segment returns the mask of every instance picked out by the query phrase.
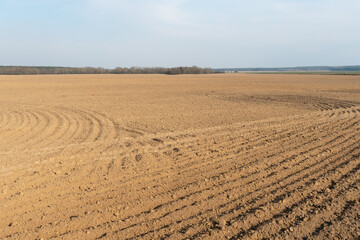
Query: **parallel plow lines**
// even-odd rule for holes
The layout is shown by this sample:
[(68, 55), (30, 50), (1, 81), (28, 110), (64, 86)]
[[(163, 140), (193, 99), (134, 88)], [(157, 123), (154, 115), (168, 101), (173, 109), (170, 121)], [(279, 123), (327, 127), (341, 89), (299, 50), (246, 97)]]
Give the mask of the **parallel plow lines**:
[[(1, 237), (35, 237), (44, 230), (49, 233), (48, 238), (71, 238), (75, 236), (86, 236), (86, 232), (96, 229), (104, 233), (97, 238), (142, 239), (176, 239), (259, 238), (268, 239), (289, 236), (294, 233), (305, 238), (332, 236), (332, 229), (343, 222), (345, 217), (359, 212), (360, 189), (360, 109), (353, 104), (333, 102), (327, 103), (317, 103), (322, 111), (311, 114), (240, 124), (181, 132), (158, 134), (148, 134), (122, 126), (102, 114), (74, 108), (42, 109), (5, 109), (0, 112), (0, 134), (8, 139), (1, 147), (0, 156), (13, 159), (10, 144), (21, 146), (34, 145), (33, 149), (27, 149), (29, 154), (39, 154), (42, 158), (55, 163), (61, 160), (58, 153), (80, 161), (66, 165), (62, 169), (68, 171), (73, 188), (64, 189), (56, 179), (49, 183), (30, 176), (20, 181), (28, 182), (22, 190), (29, 193), (35, 186), (49, 192), (42, 200), (44, 205), (27, 211), (36, 215), (46, 210), (48, 219), (39, 230), (29, 226), (25, 232), (14, 232)], [(48, 210), (45, 203), (53, 198), (50, 192), (54, 190), (61, 193), (61, 199), (65, 202), (73, 201), (70, 208), (77, 210), (70, 218), (74, 224), (66, 231), (56, 231), (68, 222), (67, 206), (57, 206), (64, 211)], [(87, 183), (88, 188), (82, 186), (87, 176), (96, 176), (95, 180)], [(25, 211), (26, 206), (15, 206), (16, 211)], [(137, 206), (142, 206), (142, 210), (131, 210)], [(11, 198), (3, 201), (11, 205)], [(97, 219), (95, 225), (90, 219)]]
[[(223, 196), (229, 192), (234, 191), (236, 191), (236, 189), (240, 189), (244, 187), (244, 185), (241, 185), (237, 187), (233, 187), (232, 189), (220, 189), (215, 192), (220, 192), (216, 195), (220, 196)], [(234, 200), (231, 201), (226, 204), (222, 204), (218, 206), (211, 205), (217, 212), (217, 216), (220, 217), (225, 214), (223, 213), (219, 213), (219, 210), (225, 207), (229, 204), (232, 204), (236, 201)], [(261, 192), (265, 190), (265, 189), (280, 183), (280, 181), (277, 182), (273, 183), (272, 183), (266, 186), (262, 186), (262, 187), (255, 190), (251, 193), (257, 192)], [(215, 203), (217, 201), (214, 199), (212, 199), (216, 196), (212, 195), (208, 197), (206, 201), (210, 200), (214, 200)], [(253, 199), (242, 205), (247, 205), (255, 200)], [(248, 182), (247, 185), (250, 184), (254, 183), (257, 179), (256, 177), (255, 180)], [(263, 195), (256, 197), (259, 199), (263, 198), (265, 196)], [(230, 209), (229, 212), (233, 212), (237, 209)], [(282, 186), (278, 189), (282, 189), (284, 187), (290, 187), (288, 186)], [(273, 194), (277, 191), (274, 190), (270, 193)], [(228, 182), (222, 185), (227, 185), (230, 183)], [(194, 216), (189, 218), (189, 219), (194, 218), (196, 217)], [(139, 236), (143, 237), (145, 235), (143, 234)], [(238, 199), (241, 199), (246, 196), (242, 196), (242, 197)], [(199, 208), (198, 204), (195, 207)], [(166, 216), (169, 214), (167, 211)], [(197, 200), (200, 202), (203, 200)], [(182, 223), (185, 220), (181, 220)], [(178, 220), (177, 223), (181, 223)], [(196, 228), (198, 226), (192, 226)], [(185, 229), (180, 230), (183, 232), (184, 230)], [(286, 180), (287, 179), (283, 179), (282, 181)], [(207, 190), (212, 190), (214, 189), (209, 189)], [(204, 189), (205, 192), (207, 189)], [(209, 210), (212, 211), (212, 210), (213, 209)]]

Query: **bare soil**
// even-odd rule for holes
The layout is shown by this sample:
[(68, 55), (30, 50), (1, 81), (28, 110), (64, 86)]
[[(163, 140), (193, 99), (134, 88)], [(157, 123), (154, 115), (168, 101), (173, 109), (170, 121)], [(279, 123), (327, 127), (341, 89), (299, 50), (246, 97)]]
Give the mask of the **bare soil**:
[(360, 76), (272, 75), (221, 74), (172, 76), (156, 75), (100, 75), (0, 76), (0, 239), (314, 239), (358, 239), (360, 235)]

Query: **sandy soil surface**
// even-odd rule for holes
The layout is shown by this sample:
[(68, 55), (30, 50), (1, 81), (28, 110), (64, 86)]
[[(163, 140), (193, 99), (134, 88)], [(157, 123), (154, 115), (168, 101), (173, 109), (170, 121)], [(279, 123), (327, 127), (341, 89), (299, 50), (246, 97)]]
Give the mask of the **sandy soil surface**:
[(360, 234), (360, 76), (347, 76), (220, 74), (214, 75), (166, 76), (162, 75), (74, 75), (52, 76), (0, 76), (0, 239), (294, 239), (357, 239)]

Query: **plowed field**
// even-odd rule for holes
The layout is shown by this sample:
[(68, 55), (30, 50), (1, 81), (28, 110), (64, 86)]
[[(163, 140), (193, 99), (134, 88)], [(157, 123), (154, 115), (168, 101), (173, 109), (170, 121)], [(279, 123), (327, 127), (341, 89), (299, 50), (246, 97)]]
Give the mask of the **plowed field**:
[(52, 76), (0, 76), (0, 239), (288, 239), (358, 239), (360, 235), (360, 76), (219, 74), (170, 76), (158, 75), (74, 75)]

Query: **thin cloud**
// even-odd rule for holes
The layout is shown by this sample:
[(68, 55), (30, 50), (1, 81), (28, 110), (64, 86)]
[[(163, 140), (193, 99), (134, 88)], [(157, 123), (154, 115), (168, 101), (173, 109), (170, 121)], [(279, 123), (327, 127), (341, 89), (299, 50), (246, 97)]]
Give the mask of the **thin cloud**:
[(46, 65), (51, 64), (74, 65), (115, 66), (119, 65), (156, 66), (198, 65), (203, 66), (264, 66), (329, 65), (356, 64), (360, 61), (359, 55), (360, 27), (360, 0), (236, 0), (81, 0), (77, 1), (65, 0), (22, 0), (16, 1), (0, 0), (0, 20), (5, 23), (0, 28), (3, 36), (0, 40), (0, 51), (2, 55), (2, 64), (8, 64), (10, 58), (14, 60), (10, 63)]

